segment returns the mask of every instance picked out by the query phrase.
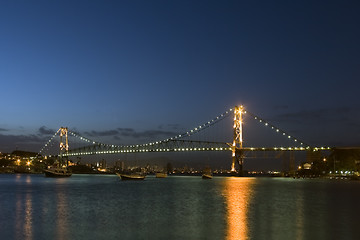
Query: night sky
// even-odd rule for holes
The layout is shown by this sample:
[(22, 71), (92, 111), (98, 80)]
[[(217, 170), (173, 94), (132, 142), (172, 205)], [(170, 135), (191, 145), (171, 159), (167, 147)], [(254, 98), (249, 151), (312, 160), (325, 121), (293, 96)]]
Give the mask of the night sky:
[(37, 152), (60, 126), (65, 126), (89, 138), (111, 144), (130, 144), (165, 139), (206, 122), (232, 107), (241, 104), (249, 110), (310, 144), (332, 146), (360, 146), (360, 1), (354, 1), (170, 1), (87, 1), (11, 1), (0, 2), (0, 79), (1, 83), (0, 132), (0, 152), (10, 152), (17, 149)]

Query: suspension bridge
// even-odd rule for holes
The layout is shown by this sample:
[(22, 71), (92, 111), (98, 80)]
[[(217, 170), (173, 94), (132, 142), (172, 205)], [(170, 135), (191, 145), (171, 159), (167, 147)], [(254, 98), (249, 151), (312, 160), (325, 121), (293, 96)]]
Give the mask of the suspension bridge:
[[(38, 155), (43, 155), (53, 143), (57, 136), (59, 136), (60, 143), (59, 157), (76, 157), (88, 155), (111, 154), (165, 152), (187, 152), (210, 151), (226, 151), (231, 152), (231, 171), (236, 172), (236, 164), (239, 164), (239, 171), (241, 172), (243, 168), (243, 164), (246, 153), (253, 152), (306, 151), (330, 150), (330, 147), (317, 147), (311, 146), (272, 124), (264, 119), (248, 111), (242, 106), (236, 106), (233, 108), (229, 109), (211, 120), (182, 133), (166, 139), (141, 144), (127, 145), (118, 145), (103, 143), (90, 139), (70, 130), (66, 127), (59, 128), (40, 150)], [(295, 145), (285, 147), (281, 146), (269, 147), (246, 147), (243, 143), (243, 134), (244, 116), (247, 116), (281, 136), (289, 142)], [(207, 141), (193, 140), (190, 137), (211, 128), (230, 116), (233, 116), (232, 136), (232, 141)], [(86, 144), (80, 147), (70, 148), (68, 137), (71, 136)]]

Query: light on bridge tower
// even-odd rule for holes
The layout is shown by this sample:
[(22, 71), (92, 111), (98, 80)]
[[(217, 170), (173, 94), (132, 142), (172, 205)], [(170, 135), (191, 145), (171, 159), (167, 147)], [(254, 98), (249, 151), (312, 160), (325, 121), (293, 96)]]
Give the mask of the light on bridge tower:
[(234, 135), (232, 147), (232, 162), (231, 171), (234, 172), (236, 171), (235, 167), (235, 163), (238, 162), (240, 166), (240, 174), (242, 174), (243, 160), (243, 154), (242, 150), (243, 146), (242, 129), (242, 123), (243, 125), (242, 118), (244, 113), (244, 109), (243, 106), (235, 106), (234, 113), (234, 127), (233, 125), (234, 131)]
[[(68, 151), (69, 146), (68, 143), (68, 128), (66, 127), (61, 127), (60, 130), (60, 161), (62, 162), (63, 153), (67, 153)], [(68, 165), (67, 160), (66, 161), (66, 165)], [(64, 139), (65, 137), (65, 143), (64, 141), (63, 137)]]

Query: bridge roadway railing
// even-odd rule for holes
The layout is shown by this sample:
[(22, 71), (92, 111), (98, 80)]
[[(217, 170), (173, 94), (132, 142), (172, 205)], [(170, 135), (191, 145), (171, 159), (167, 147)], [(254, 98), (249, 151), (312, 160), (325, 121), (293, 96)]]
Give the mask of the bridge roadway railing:
[(174, 152), (197, 151), (230, 151), (231, 149), (228, 143), (220, 142), (195, 141), (181, 140), (167, 140), (169, 141), (164, 141), (147, 144), (137, 145), (120, 146), (104, 144), (100, 143), (74, 149), (69, 149), (68, 152), (63, 154), (63, 156), (77, 156), (84, 155), (107, 154), (135, 153), (156, 152)]
[[(133, 145), (121, 146), (98, 143), (74, 149), (69, 149), (68, 152), (63, 154), (63, 156), (80, 156), (85, 155), (108, 154), (136, 153), (155, 152), (176, 152), (199, 151), (231, 151), (231, 143), (219, 142), (198, 141), (182, 140), (170, 140), (166, 141), (162, 141), (148, 144), (137, 145)], [(249, 152), (260, 151), (264, 152), (271, 151), (309, 151), (328, 150), (331, 148), (321, 148), (313, 147), (315, 148), (305, 147), (266, 147), (245, 147), (238, 150)]]

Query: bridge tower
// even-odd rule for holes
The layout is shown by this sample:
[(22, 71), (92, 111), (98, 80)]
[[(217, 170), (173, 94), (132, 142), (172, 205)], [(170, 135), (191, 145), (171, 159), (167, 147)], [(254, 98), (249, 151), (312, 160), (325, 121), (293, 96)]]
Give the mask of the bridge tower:
[(242, 128), (243, 122), (242, 118), (244, 113), (244, 109), (243, 106), (235, 106), (234, 113), (234, 126), (233, 124), (234, 131), (232, 149), (232, 159), (231, 172), (235, 172), (236, 171), (235, 167), (235, 163), (238, 162), (240, 167), (239, 171), (241, 175), (242, 174), (243, 168), (243, 147)]
[[(60, 160), (60, 164), (62, 164), (63, 160), (63, 153), (67, 153), (68, 151), (69, 146), (68, 141), (68, 128), (66, 127), (61, 127), (60, 130), (60, 154), (59, 152)], [(66, 159), (66, 165), (68, 165), (68, 161)]]

